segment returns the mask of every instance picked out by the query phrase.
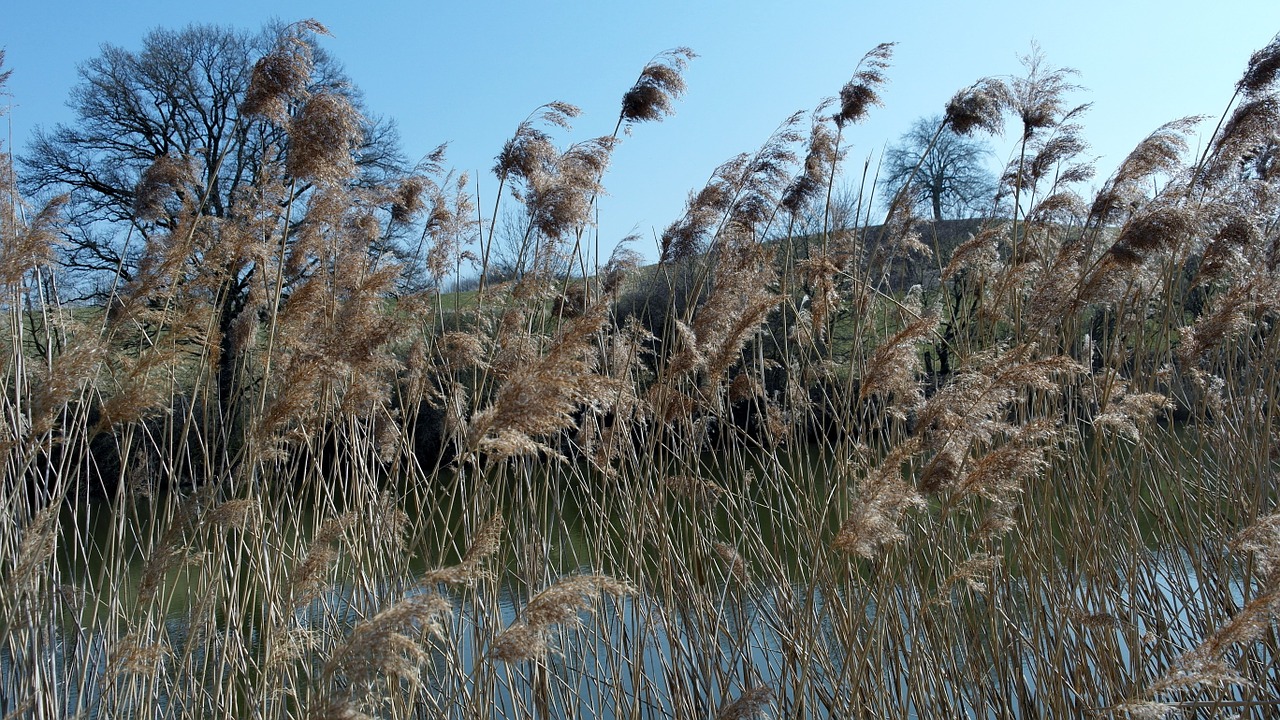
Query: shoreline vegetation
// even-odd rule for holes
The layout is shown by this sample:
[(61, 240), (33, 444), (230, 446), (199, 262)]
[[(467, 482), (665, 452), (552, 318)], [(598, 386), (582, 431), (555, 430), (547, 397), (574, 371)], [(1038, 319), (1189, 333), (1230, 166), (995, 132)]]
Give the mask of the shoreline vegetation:
[[(20, 190), (24, 165), (5, 155), (0, 172), (0, 305), (6, 339), (0, 431), (0, 717), (494, 718), (1033, 717), (1261, 717), (1279, 709), (1280, 513), (1276, 512), (1280, 376), (1280, 37), (1253, 55), (1221, 118), (1173, 120), (1151, 134), (1087, 196), (1086, 106), (1071, 105), (1074, 75), (1032, 50), (1019, 77), (983, 78), (948, 100), (934, 136), (1013, 133), (1018, 147), (981, 219), (920, 221), (911, 182), (885, 200), (868, 169), (847, 168), (845, 131), (875, 110), (892, 69), (893, 44), (875, 46), (832, 97), (786, 120), (759, 148), (725, 161), (660, 237), (660, 262), (645, 268), (625, 240), (606, 260), (591, 221), (613, 148), (676, 110), (691, 49), (659, 53), (625, 93), (612, 135), (572, 140), (575, 106), (553, 101), (529, 114), (495, 158), (496, 198), (482, 206), (468, 177), (448, 171), (442, 151), (406, 173), (369, 178), (370, 125), (339, 85), (325, 83), (315, 20), (274, 29), (234, 101), (233, 131), (264, 137), (232, 196), (218, 195), (232, 154), (157, 154), (139, 171), (115, 271), (88, 279), (67, 264), (75, 194), (30, 203)], [(478, 269), (476, 288), (450, 294), (441, 289), (466, 266)], [(63, 290), (93, 282), (97, 304), (60, 303)], [(1201, 153), (1187, 151), (1190, 132), (1214, 127)]]

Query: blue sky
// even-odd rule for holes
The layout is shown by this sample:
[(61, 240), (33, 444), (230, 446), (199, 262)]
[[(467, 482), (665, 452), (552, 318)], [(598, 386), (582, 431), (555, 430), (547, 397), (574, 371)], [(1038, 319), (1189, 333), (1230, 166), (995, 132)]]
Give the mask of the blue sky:
[[(76, 64), (95, 55), (103, 42), (136, 49), (148, 28), (210, 21), (255, 29), (269, 19), (317, 18), (335, 34), (323, 41), (365, 93), (368, 108), (398, 121), (408, 156), (418, 157), (444, 141), (450, 143), (449, 162), (459, 170), (480, 171), (482, 193), (494, 189), (488, 169), (505, 139), (533, 108), (552, 99), (571, 102), (584, 111), (567, 143), (612, 131), (621, 97), (643, 65), (660, 51), (685, 44), (701, 55), (687, 70), (688, 94), (666, 122), (642, 125), (616, 150), (600, 208), (603, 243), (636, 231), (649, 240), (636, 248), (654, 258), (653, 237), (679, 216), (688, 191), (701, 187), (714, 167), (734, 154), (755, 149), (784, 118), (838, 92), (863, 54), (879, 42), (898, 42), (883, 106), (849, 134), (851, 170), (898, 137), (918, 117), (938, 113), (953, 93), (983, 76), (1013, 74), (1034, 40), (1052, 65), (1079, 69), (1077, 102), (1093, 102), (1083, 126), (1104, 177), (1136, 143), (1163, 122), (1189, 114), (1221, 114), (1250, 55), (1280, 31), (1280, 2), (1265, 0), (1207, 2), (968, 2), (921, 0), (912, 3), (814, 2), (527, 2), (249, 2), (187, 3), (120, 0), (110, 4), (48, 0), (9, 4), (0, 34), (11, 79), (10, 147), (20, 153), (33, 127), (70, 120), (64, 99), (77, 80)], [(1015, 137), (994, 138), (996, 158), (1006, 158)]]

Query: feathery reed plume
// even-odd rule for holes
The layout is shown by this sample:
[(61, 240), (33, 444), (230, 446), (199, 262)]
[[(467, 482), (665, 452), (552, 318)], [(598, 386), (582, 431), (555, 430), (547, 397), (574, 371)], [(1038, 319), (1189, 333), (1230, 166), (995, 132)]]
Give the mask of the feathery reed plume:
[[(90, 430), (90, 437), (113, 426), (125, 425), (156, 413), (164, 413), (171, 409), (170, 388), (167, 383), (169, 374), (182, 358), (182, 354), (172, 346), (162, 346), (149, 349), (135, 359), (115, 353), (108, 354), (106, 366), (110, 378), (104, 383), (107, 396), (100, 409), (98, 420)], [(175, 322), (175, 337), (181, 337), (186, 329)]]
[(275, 434), (282, 429), (292, 430), (331, 411), (367, 413), (386, 404), (391, 389), (386, 379), (401, 366), (389, 347), (409, 325), (410, 317), (386, 313), (384, 302), (400, 276), (400, 267), (369, 251), (381, 231), (369, 203), (377, 201), (366, 193), (354, 193), (330, 186), (312, 197), (306, 215), (293, 233), (294, 240), (284, 265), (306, 270), (279, 310), (273, 333), (274, 352), (284, 360), (265, 380), (262, 412), (254, 418), (253, 435), (269, 447), (283, 439)]
[(1057, 444), (1064, 439), (1064, 433), (1058, 421), (1040, 418), (1006, 431), (1007, 438), (996, 447), (968, 462), (964, 472), (954, 484), (955, 498), (982, 497), (991, 503), (977, 534), (984, 539), (1002, 536), (1012, 527), (1013, 497), (1021, 492), (1023, 480), (1044, 470), (1048, 465), (1049, 458), (1058, 452)]
[(629, 244), (638, 240), (639, 236), (635, 234), (630, 234), (619, 241), (606, 264), (601, 270), (603, 281), (600, 286), (600, 291), (607, 295), (616, 293), (625, 279), (637, 270), (644, 263), (644, 255), (630, 248)]
[(764, 396), (764, 389), (759, 380), (753, 373), (745, 372), (739, 372), (728, 385), (728, 396), (731, 403), (735, 403)]
[(757, 720), (769, 717), (769, 712), (774, 700), (774, 694), (771, 688), (765, 686), (744, 689), (737, 699), (722, 707), (716, 716), (716, 720)]
[(942, 271), (940, 279), (944, 282), (956, 276), (964, 270), (971, 269), (981, 275), (988, 275), (994, 272), (999, 262), (999, 239), (1003, 229), (994, 225), (987, 225), (955, 248), (947, 265)]
[(306, 605), (321, 594), (328, 579), (328, 575), (338, 557), (338, 542), (347, 531), (356, 524), (357, 516), (351, 511), (335, 518), (327, 518), (316, 533), (309, 549), (302, 562), (295, 566), (290, 576), (285, 596), (289, 601), (290, 607), (297, 608)]
[(856, 67), (854, 75), (842, 88), (839, 94), (839, 111), (832, 117), (838, 128), (842, 128), (847, 124), (857, 123), (865, 118), (871, 107), (883, 105), (879, 90), (888, 80), (886, 73), (895, 43), (881, 43), (864, 55)]
[(1148, 204), (1126, 222), (1108, 253), (1117, 264), (1127, 267), (1139, 265), (1155, 253), (1175, 248), (1186, 242), (1199, 226), (1199, 220), (1192, 206), (1163, 197)]
[(858, 482), (857, 495), (853, 498), (851, 510), (830, 544), (835, 550), (869, 559), (876, 557), (884, 547), (905, 540), (906, 536), (899, 526), (902, 517), (912, 507), (925, 507), (925, 499), (903, 476), (903, 465), (921, 448), (918, 439), (913, 437), (894, 447), (882, 461)]
[(262, 521), (262, 509), (261, 502), (256, 498), (240, 498), (225, 501), (207, 511), (201, 519), (201, 523), (206, 527), (246, 529), (255, 525), (260, 525)]
[(775, 278), (772, 268), (765, 260), (763, 249), (758, 247), (745, 247), (738, 249), (726, 248), (721, 256), (714, 285), (703, 306), (698, 309), (692, 329), (697, 339), (697, 353), (705, 358), (703, 368), (709, 381), (717, 384), (738, 360), (742, 349), (773, 308), (780, 303), (782, 298), (770, 290)]
[(616, 142), (616, 138), (601, 137), (571, 145), (564, 153), (557, 153), (543, 166), (542, 171), (525, 176), (526, 190), (518, 196), (527, 207), (533, 227), (548, 239), (557, 239), (569, 231), (589, 224), (591, 217), (591, 199), (603, 192), (601, 180)]
[(837, 137), (818, 114), (821, 108), (814, 115), (802, 171), (782, 192), (780, 206), (794, 217), (798, 217), (827, 185), (834, 164), (838, 162), (840, 154)]
[(751, 583), (751, 574), (747, 562), (733, 546), (716, 540), (712, 546), (713, 551), (727, 564), (729, 572), (739, 583), (745, 585)]
[(454, 178), (450, 175), (443, 180), (441, 186), (431, 185), (429, 193), (429, 206), (423, 226), (422, 241), (429, 239), (433, 242), (426, 256), (426, 268), (436, 286), (456, 267), (456, 263), (468, 254), (462, 248), (474, 240), (478, 233), (479, 223), (475, 216), (475, 207), (467, 188), (470, 178), (465, 172)]
[(918, 432), (933, 455), (921, 471), (919, 485), (923, 492), (933, 492), (954, 486), (964, 472), (966, 460), (974, 446), (990, 447), (995, 439), (1012, 431), (1010, 424), (1002, 419), (1012, 407), (1024, 401), (1028, 389), (1049, 394), (1062, 392), (1059, 377), (1079, 375), (1084, 368), (1067, 356), (1034, 357), (1034, 345), (1023, 345), (1000, 352), (985, 352), (974, 356), (957, 374), (954, 380), (927, 401), (918, 414)]
[(618, 599), (635, 593), (636, 589), (630, 584), (605, 575), (573, 575), (560, 580), (534, 596), (521, 612), (519, 618), (495, 637), (489, 652), (490, 656), (504, 662), (540, 659), (548, 652), (551, 631), (557, 626), (581, 622), (579, 612), (590, 609), (604, 594)]
[(22, 593), (35, 595), (42, 577), (42, 571), (52, 556), (57, 542), (57, 521), (59, 505), (54, 503), (37, 512), (23, 527), (12, 573), (6, 579), (6, 584)]
[(392, 196), (391, 217), (393, 222), (402, 223), (410, 222), (425, 205), (422, 197), (427, 187), (426, 181), (422, 177), (412, 176), (401, 181), (395, 188)]
[[(1080, 135), (1081, 128), (1075, 123), (1068, 122), (1064, 119), (1055, 126), (1053, 134), (1041, 142), (1035, 144), (1035, 152), (1025, 163), (1023, 170), (1025, 182), (1034, 187), (1047, 178), (1053, 178), (1055, 186), (1063, 186), (1087, 180), (1092, 176), (1093, 170), (1092, 165), (1077, 163), (1063, 164), (1083, 153), (1089, 147)], [(1081, 106), (1077, 112), (1087, 106)]]
[(146, 220), (158, 220), (164, 218), (166, 214), (165, 201), (176, 194), (180, 197), (184, 187), (194, 180), (194, 173), (189, 158), (161, 155), (156, 157), (141, 175), (134, 191), (134, 211), (139, 218)]
[(528, 366), (536, 360), (540, 353), (539, 338), (529, 331), (528, 314), (521, 304), (512, 302), (507, 305), (498, 321), (494, 340), (489, 344), (494, 345), (489, 364), (496, 376), (503, 379), (509, 378)]
[[(61, 241), (57, 231), (62, 226), (61, 211), (70, 198), (63, 194), (47, 201), (34, 216), (24, 223), (20, 221), (22, 205), (14, 188), (12, 192), (4, 192), (0, 202), (0, 210), (4, 211), (0, 221), (0, 271), (0, 288), (16, 288), (22, 284), (24, 276), (36, 268), (49, 265), (54, 261), (54, 254)], [(9, 165), (4, 162), (0, 168), (0, 189), (13, 186)]]
[(1159, 393), (1134, 392), (1129, 381), (1123, 378), (1112, 368), (1106, 368), (1103, 372), (1093, 375), (1082, 386), (1082, 397), (1096, 407), (1090, 422), (1096, 428), (1104, 429), (1127, 438), (1132, 442), (1138, 442), (1144, 430), (1162, 413), (1173, 409), (1171, 398)]
[(1107, 709), (1113, 716), (1127, 717), (1133, 720), (1166, 720), (1181, 710), (1176, 703), (1172, 703), (1142, 700), (1132, 700), (1119, 703)]
[(1196, 178), (1211, 184), (1231, 181), (1237, 177), (1241, 162), (1274, 137), (1275, 129), (1280, 123), (1280, 99), (1273, 95), (1265, 95), (1239, 104), (1225, 124), (1211, 147), (1209, 158)]
[(706, 236), (732, 200), (731, 192), (724, 178), (725, 174), (734, 170), (738, 164), (745, 163), (745, 156), (739, 156), (716, 169), (708, 184), (696, 193), (691, 193), (686, 203), (686, 208), (681, 218), (667, 227), (660, 238), (660, 253), (659, 264), (677, 263), (693, 258), (701, 251)]
[(443, 334), (437, 339), (437, 348), (444, 371), (454, 372), (470, 368), (487, 369), (487, 338), (472, 332), (451, 331)]
[(444, 637), (445, 630), (441, 620), (452, 612), (452, 605), (442, 596), (432, 592), (416, 592), (405, 597), (371, 618), (357, 625), (348, 639), (334, 650), (323, 670), (323, 677), (331, 683), (341, 677), (342, 684), (333, 683), (331, 693), (309, 716), (323, 718), (348, 718), (375, 697), (373, 693), (379, 683), (388, 683), (390, 689), (405, 683), (418, 689), (422, 684), (421, 673), (429, 658), (423, 646), (426, 635)]
[(1029, 54), (1018, 56), (1025, 70), (1024, 75), (1011, 78), (1007, 83), (999, 86), (992, 86), (992, 91), (1002, 86), (1008, 93), (1003, 99), (1004, 105), (1019, 117), (1023, 126), (1022, 139), (1030, 139), (1037, 131), (1056, 125), (1060, 116), (1067, 114), (1064, 103), (1066, 94), (1081, 89), (1068, 79), (1079, 72), (1070, 68), (1048, 69), (1045, 65), (1046, 59), (1038, 44), (1033, 42)]
[(115, 645), (108, 661), (107, 676), (116, 681), (122, 676), (135, 675), (146, 677), (154, 676), (173, 650), (165, 639), (150, 640), (141, 632), (131, 631)]
[(709, 239), (713, 246), (722, 240), (742, 243), (755, 240), (758, 229), (756, 224), (771, 220), (790, 179), (791, 167), (798, 159), (790, 146), (802, 140), (795, 128), (803, 116), (800, 112), (787, 117), (755, 154), (740, 154), (716, 168), (706, 186), (689, 197), (683, 216), (665, 229), (660, 240), (660, 264), (682, 261), (697, 256)]
[(992, 134), (1000, 134), (1003, 130), (1003, 111), (1010, 92), (1001, 80), (993, 78), (983, 78), (973, 85), (956, 93), (947, 104), (945, 111), (945, 121), (957, 135), (970, 136), (977, 130), (982, 130)]
[(1251, 98), (1269, 93), (1280, 74), (1280, 34), (1277, 34), (1267, 46), (1253, 53), (1250, 58), (1245, 72), (1236, 85), (1237, 91)]
[(723, 224), (723, 234), (730, 238), (752, 238), (758, 233), (757, 225), (772, 219), (779, 205), (779, 197), (789, 182), (793, 167), (798, 159), (793, 147), (804, 138), (796, 129), (803, 116), (798, 112), (783, 121), (761, 148), (738, 167), (736, 174), (728, 178), (733, 191), (733, 197)]
[(671, 357), (667, 365), (667, 371), (670, 375), (675, 376), (695, 372), (705, 365), (706, 358), (700, 346), (696, 334), (692, 328), (681, 320), (675, 320), (671, 342)]
[(512, 369), (489, 406), (474, 416), (467, 434), (467, 445), (472, 451), (488, 453), (501, 458), (545, 452), (557, 457), (557, 451), (537, 441), (574, 426), (573, 414), (580, 406), (610, 402), (618, 390), (618, 381), (598, 373), (593, 339), (605, 320), (605, 304), (597, 303), (580, 316), (572, 319), (559, 330), (544, 355)]
[(920, 384), (921, 370), (920, 347), (931, 342), (938, 326), (938, 315), (933, 311), (913, 320), (903, 329), (878, 346), (868, 360), (860, 381), (859, 402), (864, 402), (874, 397), (896, 400), (886, 408), (891, 415), (899, 419), (905, 419), (909, 411), (920, 406), (924, 401), (923, 389)]
[(101, 370), (107, 358), (107, 350), (96, 333), (72, 334), (71, 341), (64, 351), (55, 356), (47, 367), (42, 366), (32, 371), (36, 382), (32, 384), (29, 411), (29, 436), (38, 437), (56, 428), (54, 422), (74, 397), (89, 387), (91, 381)]
[[(1027, 221), (1030, 226), (1047, 230), (1078, 224), (1084, 214), (1085, 206), (1084, 199), (1076, 192), (1069, 190), (1059, 190), (1044, 196), (1027, 212)], [(1063, 244), (1059, 249), (1070, 248), (1069, 244)]]
[[(513, 136), (507, 140), (495, 161), (493, 171), (502, 181), (509, 178), (527, 179), (541, 173), (548, 164), (553, 163), (558, 154), (554, 144), (547, 133), (534, 125), (534, 114), (521, 122)], [(550, 125), (569, 129), (571, 119), (575, 118), (582, 112), (575, 106), (561, 102), (551, 102), (535, 110), (537, 118)]]
[(1231, 544), (1231, 548), (1239, 553), (1252, 555), (1259, 571), (1265, 579), (1268, 587), (1280, 586), (1280, 576), (1277, 572), (1280, 568), (1280, 512), (1274, 512), (1260, 518), (1253, 524), (1238, 534)]
[(1206, 246), (1203, 253), (1197, 279), (1201, 282), (1232, 277), (1241, 277), (1249, 274), (1248, 260), (1244, 255), (1262, 244), (1265, 234), (1258, 224), (1256, 215), (1238, 208), (1228, 207)]
[(203, 510), (202, 505), (208, 501), (210, 489), (179, 498), (171, 520), (161, 536), (151, 549), (143, 566), (138, 586), (137, 607), (146, 608), (156, 596), (169, 572), (187, 563), (197, 560), (199, 556), (186, 536), (187, 532), (198, 525)]
[(880, 232), (881, 244), (880, 250), (889, 252), (892, 257), (913, 254), (918, 254), (927, 258), (932, 256), (932, 249), (922, 241), (918, 227), (920, 220), (916, 214), (916, 203), (910, 201), (917, 191), (913, 183), (906, 183), (897, 193), (891, 202), (888, 215)]
[(1192, 326), (1179, 328), (1180, 340), (1176, 350), (1177, 356), (1188, 370), (1198, 370), (1211, 351), (1218, 347), (1226, 340), (1248, 329), (1252, 324), (1250, 317), (1259, 306), (1259, 287), (1251, 280), (1243, 283), (1234, 284), (1223, 293), (1214, 297), (1208, 311), (1197, 318)]
[(711, 480), (691, 475), (675, 475), (665, 477), (661, 484), (672, 492), (691, 499), (699, 508), (711, 508), (726, 492), (725, 488)]
[(1189, 116), (1163, 124), (1143, 140), (1131, 151), (1096, 196), (1090, 213), (1095, 223), (1100, 226), (1110, 222), (1115, 213), (1130, 206), (1143, 198), (1152, 178), (1159, 175), (1176, 176), (1182, 169), (1182, 158), (1187, 149), (1187, 137), (1202, 120), (1201, 116)]
[(1266, 581), (1262, 589), (1224, 624), (1191, 650), (1178, 657), (1164, 674), (1147, 687), (1144, 699), (1150, 700), (1163, 693), (1200, 686), (1251, 685), (1251, 681), (1230, 663), (1229, 652), (1254, 641), (1273, 627), (1273, 621), (1280, 610), (1280, 585), (1272, 573), (1275, 560), (1280, 554), (1277, 530), (1280, 524), (1276, 513), (1263, 517), (1238, 535), (1232, 544), (1236, 550), (1255, 554)]
[(248, 88), (240, 108), (241, 113), (248, 116), (260, 116), (282, 125), (289, 120), (289, 104), (306, 98), (313, 65), (312, 48), (310, 35), (330, 35), (329, 31), (317, 21), (308, 19), (292, 24), (282, 31), (274, 49), (255, 63)]
[(505, 529), (505, 522), (500, 514), (493, 514), (477, 531), (460, 562), (455, 565), (428, 571), (421, 580), (424, 585), (432, 583), (443, 583), (456, 585), (473, 586), (480, 581), (493, 578), (493, 572), (482, 565), (483, 561), (499, 550), (501, 537)]
[(962, 583), (969, 592), (980, 594), (986, 594), (989, 590), (989, 584), (992, 578), (999, 569), (1001, 564), (1001, 557), (985, 552), (978, 552), (971, 555), (961, 563), (944, 579), (939, 588), (939, 597), (934, 601), (938, 604), (946, 602), (945, 592)]
[(333, 92), (323, 91), (311, 95), (298, 113), (287, 125), (290, 141), (285, 169), (292, 177), (325, 185), (336, 185), (356, 175), (356, 165), (353, 150), (362, 142), (361, 118), (346, 96)]
[(686, 88), (683, 73), (689, 62), (698, 56), (688, 47), (679, 47), (662, 52), (643, 68), (637, 81), (623, 96), (619, 123), (631, 124), (660, 120), (674, 113), (673, 102), (683, 95)]

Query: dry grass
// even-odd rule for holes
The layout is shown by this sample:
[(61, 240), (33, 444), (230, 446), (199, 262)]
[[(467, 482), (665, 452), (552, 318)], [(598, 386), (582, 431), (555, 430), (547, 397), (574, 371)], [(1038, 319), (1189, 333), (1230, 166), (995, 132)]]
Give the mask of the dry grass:
[[(465, 178), (428, 171), (386, 188), (349, 187), (356, 118), (336, 96), (307, 92), (308, 47), (291, 34), (256, 67), (245, 105), (293, 134), (286, 164), (265, 163), (246, 216), (215, 224), (168, 196), (184, 176), (179, 159), (160, 158), (139, 185), (137, 213), (178, 213), (146, 246), (142, 269), (107, 313), (79, 313), (34, 299), (57, 274), (58, 204), (33, 211), (20, 198), (6, 156), (0, 181), (0, 287), (7, 339), (0, 410), (0, 717), (1144, 717), (1270, 715), (1279, 706), (1277, 477), (1280, 350), (1280, 197), (1275, 170), (1276, 42), (1253, 57), (1214, 139), (1199, 158), (1186, 158), (1187, 119), (1158, 128), (1090, 198), (1080, 197), (1082, 124), (1071, 73), (1031, 54), (1024, 78), (981, 81), (950, 99), (945, 122), (961, 133), (1016, 128), (1017, 146), (994, 208), (1010, 208), (935, 263), (939, 274), (913, 292), (885, 280), (920, 241), (918, 224), (896, 205), (877, 245), (865, 242), (867, 207), (832, 208), (848, 128), (878, 106), (893, 46), (877, 46), (801, 134), (793, 116), (760, 149), (725, 162), (662, 237), (662, 264), (629, 281), (623, 261), (581, 284), (551, 274), (550, 267), (586, 267), (594, 204), (612, 148), (632, 130), (672, 113), (692, 51), (659, 54), (626, 93), (614, 135), (559, 146), (577, 108), (550, 102), (521, 124), (498, 158), (499, 200), (524, 218), (526, 275), (456, 299), (396, 291), (405, 268), (370, 250), (394, 224), (423, 224), (419, 255), (432, 286), (465, 261), (487, 262), (493, 226), (479, 224)], [(256, 269), (238, 318), (223, 324), (214, 303), (251, 261)], [(272, 204), (299, 180), (324, 186), (305, 206)], [(238, 333), (235, 355), (221, 353), (223, 328)], [(821, 218), (801, 237), (800, 218)]]

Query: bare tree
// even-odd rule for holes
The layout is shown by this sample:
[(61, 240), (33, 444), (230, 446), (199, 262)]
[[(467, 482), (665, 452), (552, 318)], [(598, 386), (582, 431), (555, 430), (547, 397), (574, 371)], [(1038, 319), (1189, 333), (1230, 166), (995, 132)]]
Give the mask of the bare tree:
[[(69, 102), (76, 116), (72, 123), (38, 130), (21, 161), (23, 189), (30, 194), (69, 193), (64, 263), (82, 280), (105, 276), (131, 280), (144, 243), (155, 234), (171, 231), (180, 218), (181, 196), (160, 199), (140, 197), (137, 192), (145, 173), (164, 157), (193, 166), (201, 214), (226, 219), (239, 213), (248, 195), (243, 191), (271, 164), (283, 164), (288, 150), (288, 136), (280, 124), (239, 112), (257, 60), (270, 52), (291, 29), (273, 25), (255, 33), (214, 25), (192, 25), (180, 30), (156, 29), (145, 35), (139, 51), (104, 44), (99, 55), (79, 65), (80, 84), (71, 91)], [(395, 127), (388, 122), (365, 120), (357, 161), (361, 171), (359, 182), (371, 185), (403, 172), (404, 164)], [(298, 34), (297, 41), (310, 43), (313, 66), (310, 89), (339, 92), (360, 108), (359, 94), (336, 62), (312, 41), (310, 34)], [(297, 183), (282, 203), (303, 201), (312, 188), (309, 183)], [(89, 284), (84, 295), (101, 297), (101, 285)], [(140, 213), (140, 204), (153, 204)]]
[(964, 217), (981, 212), (991, 202), (996, 190), (995, 176), (985, 163), (991, 152), (985, 143), (956, 133), (949, 124), (940, 130), (942, 118), (919, 118), (909, 131), (900, 137), (899, 142), (886, 150), (881, 184), (886, 190), (884, 196), (888, 204), (910, 181), (909, 198), (936, 221)]
[[(409, 223), (385, 188), (405, 173), (394, 126), (369, 119), (361, 112), (358, 93), (334, 60), (315, 44), (315, 35), (326, 30), (312, 21), (288, 26), (270, 26), (255, 34), (215, 25), (192, 25), (180, 30), (157, 29), (146, 35), (138, 52), (104, 44), (100, 54), (79, 66), (81, 82), (70, 95), (75, 121), (38, 132), (22, 160), (26, 192), (68, 194), (63, 265), (81, 280), (81, 297), (104, 300), (107, 288), (129, 289), (147, 301), (147, 270), (167, 261), (173, 268), (160, 287), (201, 294), (215, 315), (218, 400), (224, 419), (230, 417), (238, 395), (236, 371), (243, 348), (235, 330), (239, 315), (259, 313), (250, 300), (251, 287), (267, 285), (269, 253), (244, 250), (255, 242), (281, 248), (296, 237), (310, 203), (323, 204), (323, 193), (338, 187), (365, 198), (361, 206), (376, 207), (383, 197), (384, 222), (378, 222), (367, 252), (378, 253), (393, 227)], [(285, 290), (315, 270), (314, 265), (276, 271)], [(106, 276), (111, 284), (85, 282)], [(340, 171), (323, 173), (325, 162)]]

